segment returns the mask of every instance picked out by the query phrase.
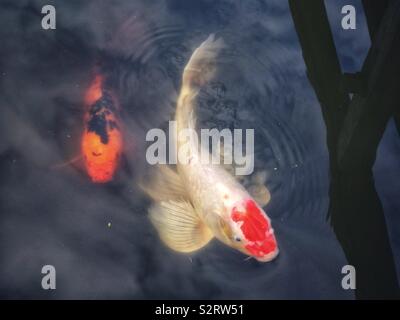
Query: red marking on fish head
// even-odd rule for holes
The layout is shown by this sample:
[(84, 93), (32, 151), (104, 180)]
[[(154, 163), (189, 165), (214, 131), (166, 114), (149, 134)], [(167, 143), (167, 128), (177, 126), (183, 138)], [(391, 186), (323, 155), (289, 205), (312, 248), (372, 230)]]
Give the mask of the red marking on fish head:
[(252, 199), (248, 199), (241, 202), (233, 208), (231, 215), (232, 220), (240, 225), (240, 228), (245, 238), (244, 247), (247, 253), (252, 256), (261, 261), (269, 261), (276, 257), (278, 250), (277, 242), (275, 237), (269, 220), (265, 214)]

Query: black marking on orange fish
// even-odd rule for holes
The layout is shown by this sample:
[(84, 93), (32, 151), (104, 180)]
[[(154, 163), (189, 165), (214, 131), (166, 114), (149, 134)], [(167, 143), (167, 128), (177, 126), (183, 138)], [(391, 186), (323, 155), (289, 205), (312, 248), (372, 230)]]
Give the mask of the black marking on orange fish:
[(100, 138), (103, 144), (108, 144), (109, 138), (107, 127), (111, 130), (115, 129), (119, 129), (118, 124), (114, 121), (106, 119), (106, 115), (109, 115), (117, 111), (113, 100), (111, 95), (107, 91), (103, 91), (102, 97), (95, 102), (89, 109), (89, 119), (87, 124), (87, 128), (88, 132), (93, 132), (97, 134)]

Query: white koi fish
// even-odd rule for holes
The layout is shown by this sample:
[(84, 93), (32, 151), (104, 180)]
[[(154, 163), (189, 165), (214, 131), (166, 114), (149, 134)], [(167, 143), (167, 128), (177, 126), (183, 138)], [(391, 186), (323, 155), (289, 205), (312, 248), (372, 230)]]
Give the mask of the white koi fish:
[(195, 129), (194, 105), (201, 87), (211, 79), (215, 72), (215, 60), (220, 50), (224, 45), (222, 39), (216, 39), (211, 34), (194, 52), (184, 70), (181, 91), (178, 99), (175, 119), (177, 124), (178, 139), (177, 144), (178, 154), (183, 147), (191, 154), (187, 163), (177, 162), (177, 171), (166, 165), (160, 165), (151, 184), (143, 188), (155, 202), (149, 210), (150, 220), (156, 228), (162, 241), (173, 250), (186, 253), (195, 251), (205, 246), (214, 237), (231, 247), (262, 262), (270, 261), (278, 255), (279, 250), (270, 219), (261, 207), (269, 202), (270, 196), (268, 189), (263, 186), (256, 187), (257, 198), (262, 200), (262, 204), (257, 203), (255, 199), (224, 167), (213, 164), (203, 164), (200, 158), (201, 150), (197, 144), (189, 144), (179, 137), (179, 132), (184, 129)]

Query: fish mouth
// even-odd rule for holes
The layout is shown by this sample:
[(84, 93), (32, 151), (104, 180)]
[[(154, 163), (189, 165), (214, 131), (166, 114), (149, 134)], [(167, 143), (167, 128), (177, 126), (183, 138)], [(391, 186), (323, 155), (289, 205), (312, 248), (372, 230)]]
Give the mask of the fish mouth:
[(267, 238), (262, 241), (249, 242), (245, 247), (249, 255), (253, 256), (257, 260), (261, 262), (267, 262), (271, 261), (277, 257), (279, 253), (278, 245), (272, 229), (270, 229)]
[(260, 262), (267, 262), (271, 261), (277, 257), (279, 253), (279, 249), (277, 247), (275, 250), (263, 256), (259, 257), (255, 257), (256, 260)]

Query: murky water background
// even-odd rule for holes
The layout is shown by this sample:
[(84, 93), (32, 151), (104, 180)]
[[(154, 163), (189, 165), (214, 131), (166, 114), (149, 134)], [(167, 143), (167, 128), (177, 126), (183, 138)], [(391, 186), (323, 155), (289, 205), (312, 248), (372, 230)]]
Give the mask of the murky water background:
[[(351, 298), (352, 294), (341, 289), (341, 268), (347, 262), (326, 220), (328, 200), (328, 168), (324, 128), (318, 104), (308, 83), (302, 58), (286, 3), (279, 1), (201, 1), (190, 4), (186, 1), (140, 1), (56, 3), (58, 18), (57, 32), (42, 31), (36, 14), (39, 2), (22, 2), (18, 5), (7, 3), (0, 18), (9, 26), (18, 25), (8, 34), (2, 30), (6, 49), (3, 54), (0, 105), (2, 109), (0, 150), (1, 202), (1, 297), (90, 298)], [(259, 263), (215, 241), (191, 256), (174, 253), (162, 244), (145, 215), (149, 202), (136, 186), (142, 175), (152, 169), (145, 161), (145, 133), (152, 128), (166, 128), (173, 117), (182, 71), (192, 51), (212, 33), (223, 38), (227, 45), (218, 60), (218, 74), (202, 91), (198, 103), (200, 128), (255, 128), (255, 172), (265, 171), (272, 199), (266, 210), (272, 219), (281, 251), (279, 258), (268, 264)], [(122, 109), (125, 149), (123, 162), (114, 182), (107, 185), (92, 185), (78, 165), (55, 166), (78, 156), (83, 112), (82, 98), (92, 78), (95, 64), (107, 77), (108, 84), (118, 96)], [(55, 265), (57, 272), (57, 291), (48, 293), (40, 288), (41, 268), (45, 264)]]

